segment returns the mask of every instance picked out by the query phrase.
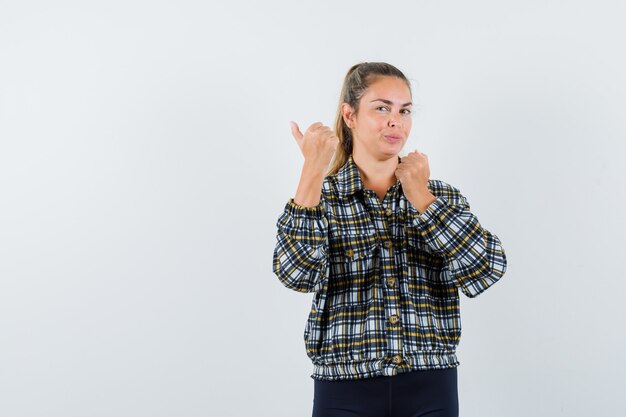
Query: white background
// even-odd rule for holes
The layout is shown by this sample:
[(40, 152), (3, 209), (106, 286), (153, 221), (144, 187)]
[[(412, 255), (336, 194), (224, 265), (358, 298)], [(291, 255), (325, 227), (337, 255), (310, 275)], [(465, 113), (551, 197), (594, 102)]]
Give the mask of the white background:
[(304, 129), (317, 120), (332, 125), (343, 77), (350, 66), (361, 61), (386, 61), (398, 67), (411, 79), (417, 110), (405, 154), (416, 147), (429, 155), (432, 176), (460, 188), (483, 226), (501, 238), (509, 265), (504, 278), (475, 300), (462, 296), (463, 336), (458, 350), (461, 417), (613, 416), (623, 412), (624, 362), (624, 179), (626, 84), (624, 7), (621, 1), (248, 1), (121, 1), (0, 2), (0, 413), (3, 417), (194, 416), (306, 416), (311, 414), (313, 390), (312, 370), (302, 338), (312, 296), (285, 289), (271, 271), (277, 219), (297, 186), (302, 158), (288, 126), (291, 119)]

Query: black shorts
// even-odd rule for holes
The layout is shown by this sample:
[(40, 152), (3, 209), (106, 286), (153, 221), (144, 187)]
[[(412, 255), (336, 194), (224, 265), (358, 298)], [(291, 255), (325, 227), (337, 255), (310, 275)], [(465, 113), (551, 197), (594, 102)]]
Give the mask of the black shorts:
[(352, 380), (324, 381), (314, 379), (313, 417), (458, 417), (459, 411), (457, 381), (457, 367), (451, 368), (403, 372), (393, 376), (382, 376)]

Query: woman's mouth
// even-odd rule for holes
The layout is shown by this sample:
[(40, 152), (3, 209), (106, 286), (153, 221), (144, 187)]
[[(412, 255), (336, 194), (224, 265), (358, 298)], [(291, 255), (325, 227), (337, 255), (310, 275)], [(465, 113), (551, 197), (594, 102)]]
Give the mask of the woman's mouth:
[(384, 135), (385, 140), (390, 143), (396, 143), (400, 141), (401, 139), (401, 137), (397, 135)]

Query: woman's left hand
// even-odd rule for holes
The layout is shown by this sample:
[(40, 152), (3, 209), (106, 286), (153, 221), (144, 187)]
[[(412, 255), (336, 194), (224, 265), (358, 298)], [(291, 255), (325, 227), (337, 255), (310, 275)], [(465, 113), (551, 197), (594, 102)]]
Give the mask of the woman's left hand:
[(401, 158), (401, 160), (395, 172), (396, 177), (402, 184), (404, 190), (415, 190), (427, 188), (427, 184), (430, 176), (429, 164), (427, 155), (416, 150), (411, 152), (406, 156)]
[(430, 175), (429, 161), (427, 155), (416, 150), (401, 158), (401, 160), (395, 172), (396, 178), (401, 182), (404, 193), (407, 198), (420, 213), (424, 212), (427, 208), (436, 198), (429, 190), (427, 185)]

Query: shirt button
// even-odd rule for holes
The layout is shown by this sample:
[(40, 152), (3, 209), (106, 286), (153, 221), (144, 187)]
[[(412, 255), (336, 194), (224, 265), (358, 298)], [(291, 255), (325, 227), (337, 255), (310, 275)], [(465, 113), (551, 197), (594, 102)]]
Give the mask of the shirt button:
[(391, 315), (389, 318), (389, 320), (391, 324), (395, 324), (399, 321), (399, 317), (396, 315)]
[(350, 248), (346, 250), (345, 253), (348, 257), (353, 257), (354, 253), (353, 249)]
[(390, 287), (394, 287), (395, 285), (395, 278), (388, 278), (387, 281), (387, 286)]
[(385, 211), (385, 215), (389, 217), (391, 217), (393, 213), (394, 212), (390, 209), (386, 209)]
[(392, 247), (392, 242), (391, 240), (387, 240), (384, 242), (384, 246), (388, 249), (391, 249)]
[(399, 355), (395, 355), (396, 356), (393, 356), (392, 361), (395, 365), (402, 363), (402, 357)]

